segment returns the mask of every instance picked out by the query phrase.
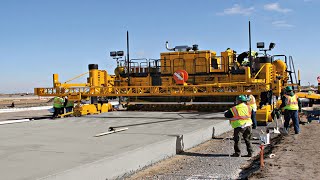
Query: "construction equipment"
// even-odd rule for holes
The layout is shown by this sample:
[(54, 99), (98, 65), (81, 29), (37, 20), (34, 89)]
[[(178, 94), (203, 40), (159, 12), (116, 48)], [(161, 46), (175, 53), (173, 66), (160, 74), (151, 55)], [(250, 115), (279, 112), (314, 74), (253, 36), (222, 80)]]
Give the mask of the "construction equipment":
[[(112, 105), (106, 101), (110, 98), (119, 98), (120, 103), (125, 103), (127, 109), (144, 110), (179, 110), (183, 109), (188, 110), (194, 109), (203, 111), (222, 110), (232, 106), (236, 96), (241, 95), (247, 95), (251, 94), (255, 96), (258, 109), (256, 114), (258, 122), (264, 124), (272, 121), (271, 113), (275, 107), (279, 107), (280, 104), (278, 100), (283, 92), (283, 88), (291, 85), (296, 92), (300, 90), (300, 73), (296, 76), (293, 60), (292, 56), (278, 55), (269, 55), (266, 53), (275, 47), (275, 43), (270, 43), (269, 48), (264, 49), (264, 42), (257, 43), (257, 47), (263, 54), (251, 51), (251, 40), (249, 51), (237, 54), (237, 52), (229, 48), (219, 54), (214, 51), (208, 50), (199, 50), (198, 45), (188, 46), (177, 46), (170, 48), (168, 42), (165, 44), (168, 51), (160, 54), (160, 59), (130, 59), (129, 54), (128, 31), (127, 34), (127, 56), (123, 58), (125, 52), (121, 51), (110, 52), (110, 56), (117, 60), (117, 66), (114, 71), (115, 75), (108, 74), (106, 70), (99, 70), (97, 64), (89, 64), (89, 72), (76, 77), (77, 78), (89, 73), (87, 83), (77, 84), (68, 83), (76, 78), (72, 78), (64, 83), (59, 83), (58, 74), (53, 75), (53, 88), (35, 88), (35, 94), (42, 96), (68, 96), (68, 99), (76, 102), (73, 115), (77, 116), (112, 111)], [(319, 95), (313, 93), (312, 98), (316, 98), (320, 99)], [(87, 104), (81, 104), (85, 100), (90, 100), (91, 102)], [(126, 102), (121, 102), (122, 97), (126, 99)], [(306, 94), (296, 94), (301, 97)]]
[(308, 108), (304, 108), (302, 109), (303, 113), (307, 116), (307, 119), (309, 123), (313, 120), (318, 120), (319, 124), (320, 122), (320, 107), (316, 107), (312, 108), (313, 107), (306, 107)]
[[(89, 76), (86, 83), (80, 84), (60, 83), (58, 77), (58, 73), (53, 75), (53, 88), (35, 88), (35, 94), (42, 96), (68, 96), (68, 99), (75, 101), (77, 105), (74, 109), (74, 115), (77, 116), (107, 112), (112, 109), (111, 105), (106, 102), (105, 98), (116, 97), (129, 97), (129, 101), (136, 99), (150, 102), (159, 100), (181, 102), (184, 97), (184, 102), (194, 103), (201, 102), (208, 102), (204, 103), (208, 110), (213, 107), (211, 102), (234, 101), (234, 97), (241, 94), (250, 94), (246, 91), (251, 89), (251, 93), (256, 97), (258, 106), (257, 117), (258, 121), (264, 123), (272, 120), (271, 115), (274, 97), (280, 97), (283, 87), (290, 85), (299, 90), (299, 84), (288, 84), (291, 77), (287, 70), (286, 56), (281, 55), (286, 61), (278, 59), (279, 55), (275, 56), (264, 55), (259, 57), (251, 57), (248, 65), (242, 66), (242, 61), (249, 57), (238, 56), (235, 51), (229, 48), (218, 56), (216, 52), (208, 50), (199, 50), (197, 44), (191, 47), (185, 46), (177, 46), (174, 48), (168, 48), (168, 42), (166, 42), (166, 47), (169, 51), (160, 54), (160, 59), (132, 59), (127, 63), (119, 63), (115, 71), (115, 75), (110, 75), (104, 70), (99, 70), (97, 64), (89, 64)], [(81, 104), (80, 101), (91, 99), (91, 104)], [(158, 108), (155, 102), (151, 107), (154, 110)], [(166, 108), (170, 109), (171, 105), (165, 104)], [(232, 106), (231, 102), (228, 106)], [(129, 69), (127, 64), (130, 64)], [(261, 43), (259, 47), (262, 48)]]

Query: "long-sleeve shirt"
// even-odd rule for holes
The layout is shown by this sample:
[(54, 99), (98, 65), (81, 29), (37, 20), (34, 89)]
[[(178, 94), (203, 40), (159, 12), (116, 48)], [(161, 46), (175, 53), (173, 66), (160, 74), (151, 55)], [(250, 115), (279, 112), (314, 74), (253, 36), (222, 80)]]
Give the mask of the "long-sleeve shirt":
[(232, 118), (233, 116), (233, 114), (230, 109), (226, 111), (224, 115), (226, 118)]
[[(233, 118), (234, 116), (231, 110), (232, 109), (230, 109), (226, 111), (224, 115), (226, 118)], [(240, 127), (243, 128), (249, 126), (253, 125), (252, 124), (252, 122), (250, 123), (246, 123)]]

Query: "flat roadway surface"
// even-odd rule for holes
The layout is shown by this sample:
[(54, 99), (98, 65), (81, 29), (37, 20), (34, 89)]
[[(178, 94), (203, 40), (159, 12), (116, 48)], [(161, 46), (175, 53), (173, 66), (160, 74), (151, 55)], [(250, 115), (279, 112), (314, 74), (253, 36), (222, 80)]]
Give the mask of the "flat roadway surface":
[[(164, 147), (159, 145), (163, 142), (176, 142), (176, 138), (182, 135), (188, 135), (188, 133), (202, 130), (216, 124), (224, 124), (219, 129), (225, 131), (230, 130), (222, 113), (170, 112), (138, 112), (116, 111), (107, 113), (76, 118), (74, 117), (54, 120), (48, 119), (44, 119), (21, 123), (0, 125), (0, 163), (1, 179), (19, 180), (44, 178), (47, 179), (72, 179), (67, 177), (75, 177), (73, 175), (90, 168), (84, 168), (92, 164), (96, 170), (102, 167), (109, 171), (116, 166), (120, 167), (112, 171), (124, 171), (121, 167), (128, 164), (134, 164), (149, 156), (156, 155), (159, 160), (163, 158), (161, 152), (154, 151), (150, 145), (168, 152), (177, 147)], [(101, 137), (93, 137), (99, 133), (106, 132), (110, 126), (122, 126), (130, 128), (126, 131)], [(6, 113), (0, 114), (1, 120), (25, 118), (22, 111), (11, 117)], [(122, 158), (144, 149), (147, 153), (135, 156), (130, 159), (124, 159)], [(107, 175), (99, 174), (89, 179), (106, 179), (107, 176), (114, 177), (111, 172)], [(32, 111), (30, 116), (36, 116), (36, 113), (42, 112)], [(116, 162), (110, 165), (104, 162), (107, 158), (107, 162)], [(82, 176), (76, 179), (88, 179), (88, 177)], [(66, 172), (69, 176), (58, 176)]]
[(10, 112), (0, 113), (0, 121), (20, 120), (21, 119), (34, 119), (45, 118), (49, 118), (53, 115), (47, 110), (34, 110), (32, 111), (28, 111)]

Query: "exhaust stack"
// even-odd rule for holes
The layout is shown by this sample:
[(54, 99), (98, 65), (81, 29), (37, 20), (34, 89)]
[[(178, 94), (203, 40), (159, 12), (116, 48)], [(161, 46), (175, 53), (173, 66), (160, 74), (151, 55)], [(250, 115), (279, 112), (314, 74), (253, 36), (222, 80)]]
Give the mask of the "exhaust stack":
[(199, 45), (195, 44), (191, 47), (190, 47), (186, 45), (180, 46), (176, 46), (173, 48), (169, 48), (168, 42), (167, 40), (165, 45), (167, 50), (170, 51), (182, 52), (183, 51), (189, 51), (191, 50), (196, 51), (198, 50), (198, 46)]

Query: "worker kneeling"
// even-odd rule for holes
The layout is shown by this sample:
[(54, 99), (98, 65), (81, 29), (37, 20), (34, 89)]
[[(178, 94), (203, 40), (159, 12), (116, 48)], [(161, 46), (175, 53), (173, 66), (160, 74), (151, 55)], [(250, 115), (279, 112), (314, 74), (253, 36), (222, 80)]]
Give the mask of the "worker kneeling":
[(246, 144), (248, 154), (247, 157), (251, 157), (253, 153), (252, 145), (251, 144), (250, 139), (252, 135), (252, 125), (251, 114), (252, 110), (250, 106), (246, 104), (247, 98), (243, 95), (239, 95), (241, 96), (237, 96), (236, 101), (237, 105), (233, 107), (229, 110), (225, 112), (225, 116), (226, 118), (230, 118), (230, 123), (232, 127), (233, 129), (234, 127), (234, 147), (235, 153), (231, 156), (235, 157), (239, 157), (241, 156), (241, 152), (240, 147), (241, 139), (240, 135), (242, 134), (245, 142)]

